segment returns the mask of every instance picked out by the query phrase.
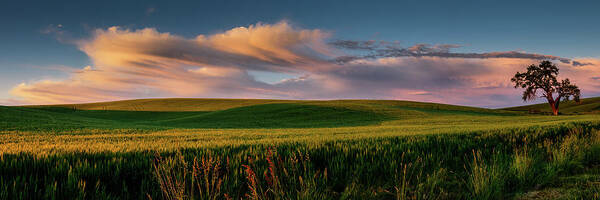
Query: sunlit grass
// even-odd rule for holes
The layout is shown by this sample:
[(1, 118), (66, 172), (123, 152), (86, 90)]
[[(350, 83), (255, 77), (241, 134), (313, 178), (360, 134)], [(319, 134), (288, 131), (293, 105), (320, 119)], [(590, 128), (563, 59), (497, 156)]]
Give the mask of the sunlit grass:
[(599, 116), (587, 115), (580, 116), (563, 116), (559, 117), (539, 116), (497, 116), (471, 117), (459, 116), (389, 121), (385, 122), (380, 125), (353, 127), (325, 128), (266, 129), (173, 129), (169, 130), (125, 129), (83, 129), (45, 132), (33, 131), (0, 131), (0, 139), (4, 142), (0, 147), (0, 153), (14, 153), (25, 152), (45, 154), (59, 152), (108, 152), (158, 150), (165, 151), (183, 148), (196, 148), (258, 144), (302, 143), (315, 144), (329, 141), (392, 137), (416, 135), (446, 134), (490, 132), (502, 132), (503, 130), (536, 127), (541, 130), (545, 126), (550, 126), (562, 123), (577, 122), (592, 122), (597, 120)]
[[(265, 99), (248, 106), (242, 101), (228, 102), (227, 109), (214, 111), (219, 102), (211, 100), (211, 111), (175, 112), (85, 111), (53, 107), (39, 108), (1, 107), (0, 138), (0, 198), (38, 198), (49, 199), (82, 198), (169, 199), (228, 199), (436, 199), (502, 199), (554, 184), (557, 177), (589, 172), (589, 168), (599, 164), (600, 119), (598, 115), (573, 115), (557, 116), (529, 115), (513, 112), (436, 104), (395, 101), (308, 101), (265, 103)], [(222, 122), (220, 128), (214, 128), (204, 116), (210, 113)], [(262, 119), (276, 121), (267, 128), (257, 128), (256, 123)], [(154, 101), (144, 101), (145, 108), (159, 108), (162, 103)], [(573, 194), (582, 198), (597, 195), (595, 191)], [(277, 110), (283, 110), (280, 115), (272, 115)], [(232, 122), (227, 118), (236, 114)]]

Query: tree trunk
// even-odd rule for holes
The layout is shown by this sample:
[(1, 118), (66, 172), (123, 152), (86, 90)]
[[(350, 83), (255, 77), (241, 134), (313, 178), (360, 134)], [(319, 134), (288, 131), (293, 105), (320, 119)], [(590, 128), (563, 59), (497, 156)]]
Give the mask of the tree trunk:
[(556, 117), (558, 114), (560, 101), (561, 101), (560, 97), (562, 96), (559, 95), (554, 102), (554, 108), (556, 109), (553, 109), (553, 113)]
[(557, 116), (558, 114), (558, 108), (553, 106), (552, 107), (553, 115)]
[(548, 97), (548, 102), (552, 110), (553, 114), (553, 115), (557, 116), (558, 114), (558, 105), (554, 100), (554, 98), (553, 100), (551, 96), (549, 99)]

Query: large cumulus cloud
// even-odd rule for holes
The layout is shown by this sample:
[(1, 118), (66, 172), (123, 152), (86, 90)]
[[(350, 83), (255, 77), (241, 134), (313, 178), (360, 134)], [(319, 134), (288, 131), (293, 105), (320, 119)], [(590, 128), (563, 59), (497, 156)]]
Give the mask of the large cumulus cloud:
[[(343, 98), (400, 99), (493, 107), (513, 105), (520, 103), (519, 92), (511, 87), (509, 79), (517, 71), (542, 59), (557, 60), (561, 68), (561, 74), (574, 80), (588, 96), (600, 94), (600, 62), (596, 59), (571, 59), (554, 56), (520, 52), (456, 53), (451, 51), (459, 45), (432, 45), (420, 44), (404, 48), (395, 43), (386, 42), (337, 40), (326, 42), (331, 34), (320, 30), (310, 30), (296, 28), (285, 22), (274, 24), (259, 24), (231, 29), (222, 33), (186, 38), (152, 29), (131, 30), (113, 27), (96, 31), (90, 39), (79, 41), (77, 46), (89, 56), (93, 64), (73, 73), (68, 80), (44, 80), (21, 84), (13, 88), (11, 93), (25, 103), (39, 104), (60, 103), (72, 103), (137, 98), (162, 97), (276, 98), (295, 99), (338, 99)], [(253, 70), (288, 74), (294, 77), (272, 84), (259, 81), (248, 72)]]
[(320, 58), (329, 54), (322, 40), (327, 37), (327, 33), (317, 30), (302, 30), (292, 28), (288, 23), (283, 22), (275, 25), (258, 24), (248, 27), (235, 28), (226, 32), (209, 36), (201, 35), (194, 38), (184, 38), (167, 33), (160, 33), (154, 29), (148, 28), (134, 31), (113, 27), (103, 30), (97, 30), (91, 39), (78, 42), (79, 48), (89, 56), (94, 64), (72, 75), (71, 79), (55, 81), (45, 80), (32, 83), (23, 83), (13, 89), (12, 94), (21, 98), (30, 103), (58, 103), (99, 101), (132, 98), (164, 96), (201, 97), (249, 97), (253, 98), (282, 97), (288, 96), (285, 91), (275, 89), (272, 85), (257, 81), (248, 74), (247, 70), (257, 70), (294, 73), (316, 70), (313, 66), (325, 66), (326, 61)]

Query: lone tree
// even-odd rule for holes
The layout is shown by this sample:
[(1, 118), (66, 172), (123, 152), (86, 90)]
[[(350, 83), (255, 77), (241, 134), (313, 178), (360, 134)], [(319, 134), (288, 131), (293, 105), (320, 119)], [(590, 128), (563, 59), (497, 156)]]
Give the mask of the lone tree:
[[(575, 85), (570, 83), (568, 78), (559, 82), (557, 79), (558, 71), (559, 71), (558, 67), (549, 61), (543, 61), (538, 65), (533, 64), (527, 67), (527, 71), (522, 73), (518, 72), (515, 75), (511, 80), (515, 84), (514, 88), (525, 88), (522, 98), (525, 101), (530, 101), (540, 97), (546, 98), (552, 110), (554, 115), (558, 115), (560, 100), (568, 101), (572, 95), (575, 102), (580, 102), (580, 89)], [(539, 91), (542, 95), (537, 96)]]

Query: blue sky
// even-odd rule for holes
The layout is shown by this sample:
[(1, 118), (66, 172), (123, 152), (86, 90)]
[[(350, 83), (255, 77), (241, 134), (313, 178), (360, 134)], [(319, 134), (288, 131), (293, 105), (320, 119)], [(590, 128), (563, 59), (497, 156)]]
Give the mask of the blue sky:
[[(70, 73), (55, 69), (61, 66), (81, 69), (94, 64), (86, 53), (80, 50), (75, 41), (91, 38), (96, 29), (104, 30), (113, 26), (134, 30), (150, 27), (162, 33), (168, 32), (186, 38), (193, 38), (200, 34), (208, 35), (220, 33), (238, 27), (247, 27), (258, 23), (275, 24), (284, 20), (298, 29), (318, 29), (331, 33), (327, 40), (372, 40), (397, 41), (403, 47), (421, 43), (432, 44), (455, 44), (463, 46), (452, 51), (477, 53), (509, 51), (522, 51), (568, 58), (597, 58), (600, 54), (600, 26), (596, 25), (600, 19), (598, 1), (378, 1), (374, 2), (356, 1), (180, 1), (174, 3), (163, 1), (10, 1), (0, 5), (0, 45), (0, 99), (15, 98), (8, 92), (20, 83), (28, 83), (44, 80), (61, 80), (69, 77)], [(279, 79), (294, 77), (280, 73), (261, 72), (254, 75), (268, 82), (275, 82)]]

